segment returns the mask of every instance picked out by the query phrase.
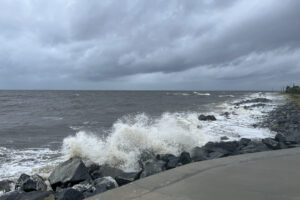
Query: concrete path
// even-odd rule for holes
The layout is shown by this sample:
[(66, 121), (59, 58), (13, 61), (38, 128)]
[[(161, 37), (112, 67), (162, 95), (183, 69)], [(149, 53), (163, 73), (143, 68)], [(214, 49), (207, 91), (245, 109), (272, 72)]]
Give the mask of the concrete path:
[(100, 194), (89, 199), (90, 200), (263, 200), (300, 200), (300, 148), (291, 149), (248, 154), (194, 163), (177, 168), (139, 180), (131, 184)]

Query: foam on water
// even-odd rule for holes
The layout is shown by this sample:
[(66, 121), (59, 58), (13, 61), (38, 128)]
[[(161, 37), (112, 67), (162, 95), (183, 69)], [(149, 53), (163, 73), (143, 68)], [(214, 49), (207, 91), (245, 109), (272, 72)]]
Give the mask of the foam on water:
[(193, 94), (201, 96), (210, 96), (210, 93), (203, 93), (197, 92), (193, 92)]
[[(6, 148), (4, 147), (0, 147), (0, 171), (1, 179), (17, 179), (20, 174), (24, 173), (31, 174), (37, 172), (42, 176), (47, 176), (52, 168), (50, 170), (49, 166), (54, 165), (52, 166), (56, 165), (63, 160), (61, 156), (59, 159), (60, 151), (56, 151), (45, 148), (36, 148), (19, 150)], [(45, 169), (49, 168), (49, 170)]]
[[(137, 170), (138, 166), (138, 159), (140, 154), (145, 150), (150, 150), (156, 153), (171, 153), (177, 155), (184, 150), (187, 151), (196, 146), (201, 146), (205, 144), (209, 141), (220, 141), (220, 137), (226, 136), (231, 140), (238, 140), (243, 137), (255, 139), (269, 137), (275, 135), (268, 129), (254, 128), (253, 124), (258, 123), (266, 113), (275, 108), (278, 104), (282, 97), (272, 93), (256, 93), (238, 100), (238, 101), (260, 97), (265, 97), (273, 100), (273, 102), (267, 104), (263, 107), (256, 107), (247, 110), (242, 107), (235, 106), (233, 102), (227, 102), (215, 106), (214, 112), (208, 113), (216, 115), (217, 121), (210, 122), (197, 120), (199, 113), (192, 112), (184, 113), (164, 113), (158, 118), (152, 118), (144, 114), (140, 114), (132, 116), (127, 116), (115, 122), (107, 137), (103, 138), (91, 133), (80, 131), (74, 136), (67, 137), (63, 143), (63, 152), (67, 157), (78, 156), (87, 158), (100, 164), (107, 164), (121, 168), (127, 171)], [(220, 114), (228, 111), (230, 114), (229, 118)]]

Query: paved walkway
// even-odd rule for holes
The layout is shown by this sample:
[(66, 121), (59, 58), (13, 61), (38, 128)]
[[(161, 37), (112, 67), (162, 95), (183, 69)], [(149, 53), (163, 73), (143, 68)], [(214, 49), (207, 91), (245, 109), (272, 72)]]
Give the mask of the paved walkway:
[(262, 200), (300, 200), (300, 148), (291, 149), (248, 154), (194, 163), (177, 168), (139, 180), (131, 184), (100, 194), (89, 199), (90, 200)]

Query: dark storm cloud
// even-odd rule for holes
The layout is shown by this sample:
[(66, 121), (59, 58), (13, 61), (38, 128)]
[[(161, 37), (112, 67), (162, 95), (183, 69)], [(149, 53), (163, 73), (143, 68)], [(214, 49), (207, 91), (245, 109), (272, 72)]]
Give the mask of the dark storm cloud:
[(300, 74), (299, 68), (300, 46), (300, 2), (295, 0), (278, 1), (274, 0), (254, 1), (240, 0), (216, 1), (212, 0), (194, 1), (165, 1), (161, 0), (149, 1), (119, 1), (113, 0), (67, 1), (3, 0), (0, 4), (0, 80), (1, 88), (34, 87), (36, 83), (42, 88), (63, 88), (142, 89), (158, 89), (162, 88), (175, 89), (230, 89), (244, 89), (280, 87), (285, 84), (298, 81)]

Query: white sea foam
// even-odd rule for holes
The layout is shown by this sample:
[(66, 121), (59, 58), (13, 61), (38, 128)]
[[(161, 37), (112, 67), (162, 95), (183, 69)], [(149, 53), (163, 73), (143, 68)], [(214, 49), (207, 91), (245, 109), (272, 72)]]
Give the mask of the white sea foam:
[(203, 93), (197, 92), (193, 92), (193, 94), (201, 96), (210, 96), (212, 94), (208, 93)]
[(232, 95), (219, 95), (219, 97), (232, 97), (232, 98), (236, 96)]
[(0, 179), (17, 179), (20, 174), (24, 173), (31, 174), (37, 171), (41, 175), (46, 177), (50, 172), (53, 168), (49, 167), (56, 165), (61, 162), (63, 158), (58, 156), (61, 154), (59, 150), (55, 151), (47, 148), (36, 148), (17, 150), (8, 148), (0, 147)]
[[(75, 136), (71, 136), (65, 139), (63, 143), (63, 149), (64, 153), (67, 157), (78, 156), (84, 157), (100, 164), (107, 164), (119, 167), (128, 171), (136, 170), (138, 167), (138, 158), (141, 152), (145, 150), (151, 150), (155, 153), (171, 153), (177, 155), (184, 150), (188, 151), (195, 146), (201, 146), (210, 141), (219, 141), (221, 136), (226, 136), (231, 140), (238, 140), (243, 137), (250, 138), (263, 138), (275, 135), (269, 129), (255, 128), (252, 125), (260, 121), (265, 114), (273, 109), (279, 102), (267, 103), (265, 107), (256, 107), (250, 110), (246, 110), (242, 107), (236, 107), (232, 103), (226, 102), (216, 106), (213, 112), (206, 114), (215, 114), (217, 121), (210, 122), (197, 120), (199, 113), (164, 113), (158, 118), (153, 119), (145, 114), (140, 114), (133, 116), (128, 116), (115, 122), (107, 138), (100, 137), (93, 133), (89, 133), (82, 131), (78, 132)], [(273, 100), (277, 100), (281, 97), (273, 94), (257, 93), (240, 99), (239, 101), (258, 97), (266, 97)], [(229, 117), (219, 115), (224, 112), (231, 113)]]

